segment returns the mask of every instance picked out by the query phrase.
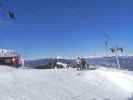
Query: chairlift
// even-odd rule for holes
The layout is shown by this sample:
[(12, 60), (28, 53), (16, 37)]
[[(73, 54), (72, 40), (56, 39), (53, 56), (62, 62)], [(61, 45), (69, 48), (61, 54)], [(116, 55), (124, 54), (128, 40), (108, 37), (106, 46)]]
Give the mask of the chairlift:
[(110, 35), (109, 34), (105, 34), (105, 36), (107, 40), (105, 42), (105, 46), (107, 50), (107, 51), (111, 51), (111, 54), (112, 52), (115, 56), (117, 64), (117, 67), (120, 68), (119, 55), (120, 51), (121, 53), (125, 50), (123, 48), (119, 47), (111, 47), (110, 49), (109, 45)]
[(12, 19), (16, 19), (16, 15), (15, 14), (13, 11), (9, 10), (8, 13), (8, 17)]
[(6, 20), (2, 20), (2, 22), (8, 22), (9, 21), (10, 22), (12, 20), (16, 20), (16, 15), (14, 11), (7, 7), (1, 2), (0, 3), (0, 8), (4, 14), (4, 16), (10, 18)]

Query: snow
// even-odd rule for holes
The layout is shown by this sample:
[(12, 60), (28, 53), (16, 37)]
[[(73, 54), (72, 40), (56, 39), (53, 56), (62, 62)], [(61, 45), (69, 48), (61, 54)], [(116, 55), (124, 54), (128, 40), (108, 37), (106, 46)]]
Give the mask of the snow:
[(119, 70), (114, 69), (100, 68), (96, 70), (82, 71), (77, 71), (74, 69), (47, 69), (43, 70), (35, 69), (17, 69), (5, 66), (0, 66), (0, 100), (103, 100), (107, 99), (112, 100), (128, 100), (128, 98), (132, 96), (133, 90), (133, 76), (132, 72), (125, 71)]
[(65, 63), (60, 62), (56, 62), (58, 66), (59, 65), (62, 65), (64, 69), (65, 68), (67, 67), (67, 64)]
[(113, 82), (121, 88), (125, 90), (126, 91), (133, 93), (133, 76), (125, 74), (124, 72), (117, 70), (112, 70), (114, 71), (110, 70), (112, 71), (108, 70), (100, 70), (101, 75), (103, 75), (109, 80)]

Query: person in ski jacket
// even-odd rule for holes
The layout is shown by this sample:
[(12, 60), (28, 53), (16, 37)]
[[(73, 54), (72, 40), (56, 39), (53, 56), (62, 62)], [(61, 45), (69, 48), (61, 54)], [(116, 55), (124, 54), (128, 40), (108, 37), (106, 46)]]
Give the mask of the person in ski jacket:
[(82, 58), (78, 57), (76, 61), (76, 65), (78, 71), (79, 70), (81, 69), (80, 60)]
[(86, 66), (85, 68), (86, 63), (85, 59), (81, 58), (80, 61), (80, 70), (82, 70), (86, 68)]

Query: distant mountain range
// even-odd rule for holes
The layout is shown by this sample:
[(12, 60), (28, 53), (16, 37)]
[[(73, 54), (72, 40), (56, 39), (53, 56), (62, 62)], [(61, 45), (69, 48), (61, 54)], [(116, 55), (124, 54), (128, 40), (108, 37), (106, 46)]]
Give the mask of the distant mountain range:
[(44, 58), (44, 59), (30, 60), (25, 61), (25, 66), (31, 67), (34, 68), (38, 66), (48, 64), (48, 63), (56, 61), (64, 63), (70, 64), (75, 62), (75, 60), (71, 59), (56, 59), (48, 58)]
[[(45, 58), (46, 59), (31, 60), (25, 61), (25, 64), (26, 66), (34, 68), (40, 65), (42, 65), (47, 64), (51, 62), (56, 61), (69, 64), (73, 64), (77, 63), (75, 61), (75, 59), (59, 59)], [(112, 67), (116, 67), (116, 62), (115, 57), (101, 57), (97, 58), (93, 59), (95, 58), (91, 59), (92, 58), (86, 58), (86, 62), (89, 64), (101, 65), (103, 66)], [(128, 69), (133, 70), (133, 56), (127, 56), (129, 57), (125, 56), (120, 56), (122, 57), (119, 57), (121, 67), (124, 68)]]
[[(108, 67), (116, 67), (117, 65), (116, 66), (116, 61), (115, 57), (100, 57), (102, 58), (91, 59), (87, 59), (87, 63), (93, 64), (100, 65)], [(119, 57), (119, 59), (121, 67), (122, 68), (130, 70), (133, 70), (133, 56), (123, 56)]]

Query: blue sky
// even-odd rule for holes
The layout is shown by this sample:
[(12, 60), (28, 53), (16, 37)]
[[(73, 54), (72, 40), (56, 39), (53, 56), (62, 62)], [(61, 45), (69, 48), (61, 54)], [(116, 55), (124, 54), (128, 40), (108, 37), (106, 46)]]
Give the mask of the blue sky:
[[(16, 20), (9, 23), (0, 23), (0, 48), (9, 48), (14, 49), (19, 52), (27, 59), (33, 59), (59, 56), (66, 57), (75, 57), (79, 55), (87, 57), (94, 54), (99, 55), (104, 55), (105, 51), (104, 41), (106, 40), (105, 33), (109, 33), (111, 38), (111, 44), (116, 46), (116, 44), (125, 48), (127, 54), (132, 54), (133, 48), (133, 44), (132, 46), (133, 38), (132, 40), (133, 34), (133, 1), (131, 0), (12, 0), (8, 0), (8, 2), (4, 2), (5, 6), (14, 10), (16, 14), (17, 18)], [(1, 20), (6, 16), (1, 16), (0, 20)]]

